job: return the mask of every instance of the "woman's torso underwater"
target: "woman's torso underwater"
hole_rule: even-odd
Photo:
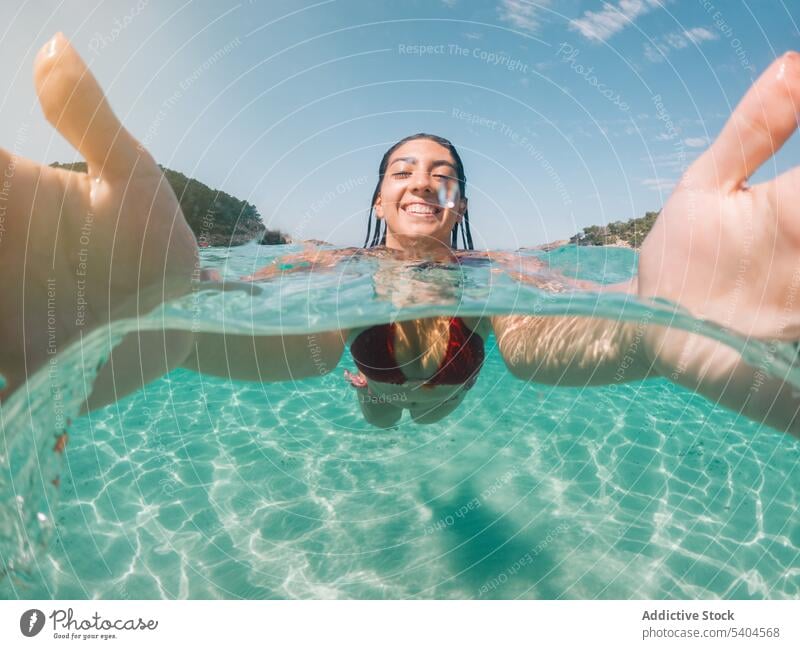
[[[375,402],[410,408],[460,400],[474,383],[484,360],[484,343],[492,329],[489,319],[474,317],[432,317],[351,329],[348,333],[347,343],[360,374],[365,380],[370,397]]]

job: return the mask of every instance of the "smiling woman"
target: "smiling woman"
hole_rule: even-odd
[[[419,133],[400,140],[387,151],[380,162],[378,182],[373,193],[365,245],[370,241],[373,209],[378,220],[370,246],[384,245],[391,249],[440,252],[457,247],[459,230],[465,249],[473,249],[465,191],[466,178],[462,161],[454,146],[447,139],[424,133]],[[427,187],[430,191],[427,197],[419,193]],[[451,200],[440,200],[445,195]]]

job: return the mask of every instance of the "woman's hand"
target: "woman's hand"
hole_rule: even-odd
[[[800,166],[772,180],[750,187],[746,180],[783,145],[796,129],[800,104],[800,55],[791,52],[776,60],[749,90],[712,146],[689,168],[663,209],[642,248],[639,263],[638,292],[642,298],[664,298],[685,307],[696,318],[711,320],[744,336],[779,341],[800,339]],[[784,382],[769,378],[762,369],[747,367],[734,350],[688,332],[658,328],[649,339],[650,353],[660,373],[758,419],[786,430],[797,428],[798,401]]]
[[[197,245],[171,189],[154,160],[121,125],[92,74],[64,36],[58,33],[39,53],[34,64],[35,87],[46,119],[87,159],[87,175],[56,169],[19,158],[7,150],[0,150],[3,228],[0,232],[0,266],[4,280],[0,293],[1,333],[0,370],[9,381],[7,392],[19,386],[50,355],[85,332],[111,319],[145,313],[162,301],[188,291],[197,260]],[[188,345],[176,354],[188,354]]]

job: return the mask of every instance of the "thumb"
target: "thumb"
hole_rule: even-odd
[[[92,175],[104,174],[127,177],[140,160],[149,164],[155,164],[150,157],[124,128],[111,109],[100,86],[77,52],[62,33],[57,33],[39,52],[34,63],[34,81],[38,97],[45,117],[81,154],[87,161]]]

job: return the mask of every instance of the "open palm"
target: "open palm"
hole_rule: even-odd
[[[187,291],[196,264],[197,246],[176,199],[155,161],[118,122],[90,71],[66,39],[59,33],[39,52],[33,69],[36,88],[45,117],[87,160],[88,175],[36,164],[0,149],[0,166],[6,171],[4,230],[0,236],[0,263],[5,277],[22,277],[22,281],[5,285],[0,293],[3,339],[10,342],[0,354],[0,370],[9,382],[6,392],[20,385],[48,357],[80,334],[115,317],[130,316],[149,310],[163,300]]]
[[[800,339],[800,166],[768,182],[749,187],[746,180],[783,145],[796,129],[800,102],[800,55],[791,52],[776,60],[753,85],[733,113],[716,141],[689,169],[670,198],[641,249],[638,283],[639,296],[665,298],[682,306],[698,318],[708,319],[746,337],[780,341]],[[651,341],[653,357],[662,373],[738,408],[766,407],[774,412],[779,406],[785,408],[782,423],[797,425],[792,392],[773,380],[769,390],[763,384],[771,380],[744,365],[736,352],[689,333],[662,329]]]

